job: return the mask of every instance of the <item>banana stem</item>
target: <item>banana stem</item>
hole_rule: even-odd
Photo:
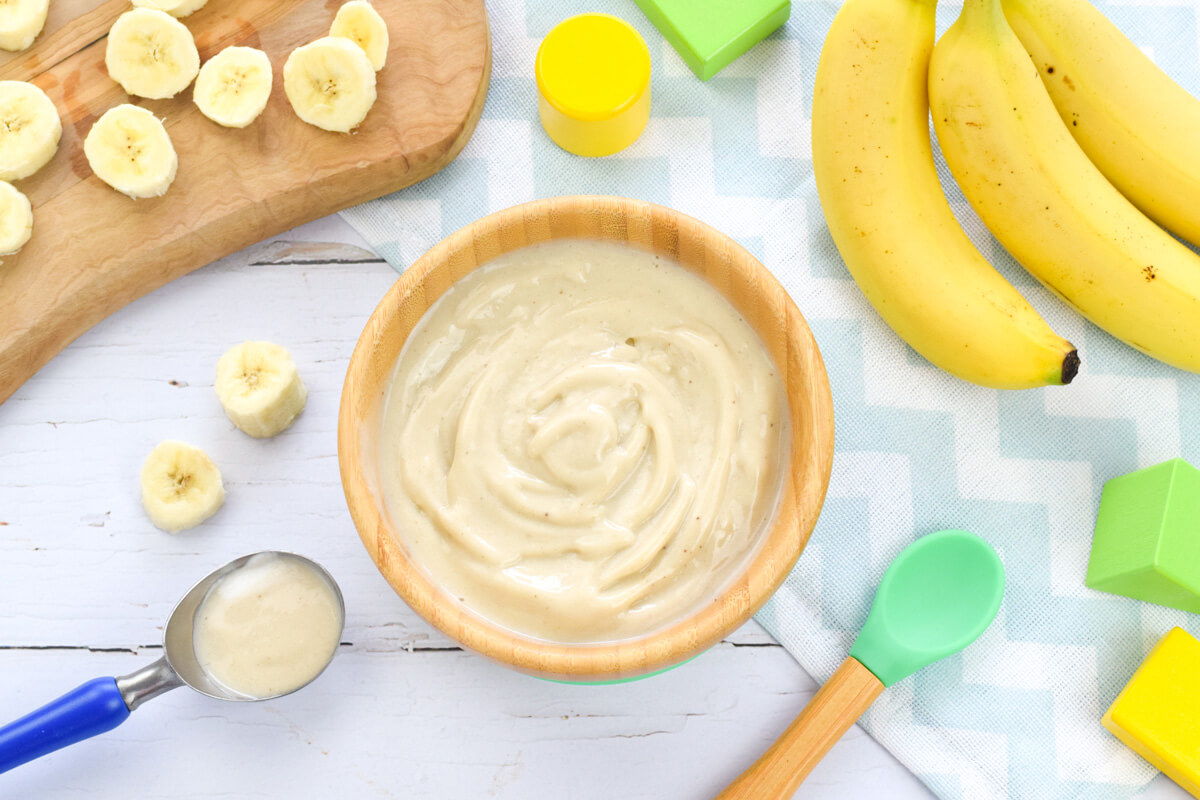
[[[1007,26],[1000,0],[964,0],[962,13],[960,19],[964,25],[977,30],[985,30],[991,28],[1002,28]]]

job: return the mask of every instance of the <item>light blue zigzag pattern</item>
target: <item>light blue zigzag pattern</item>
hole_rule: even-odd
[[[930,369],[913,350],[896,348],[903,371],[882,369],[881,326],[848,277],[819,215],[808,152],[783,146],[763,153],[763,132],[785,140],[808,125],[811,88],[822,39],[837,8],[831,1],[798,2],[786,27],[707,84],[696,81],[629,0],[490,2],[496,68],[479,132],[460,158],[437,175],[406,191],[345,212],[346,218],[399,270],[441,237],[501,206],[561,194],[608,193],[673,205],[728,230],[727,212],[766,200],[768,210],[796,203],[795,231],[729,231],[779,276],[808,317],[829,367],[837,417],[837,463],[823,515],[796,573],[758,618],[819,678],[830,674],[863,620],[883,564],[915,535],[946,527],[966,527],[988,538],[1002,554],[1010,577],[996,637],[976,645],[987,659],[1044,670],[1092,653],[1094,677],[1071,670],[1018,682],[960,656],[939,663],[888,691],[911,698],[869,716],[864,725],[943,798],[1121,798],[1133,795],[1153,773],[1134,759],[1113,768],[1114,752],[1094,717],[1072,718],[1075,698],[1090,698],[1102,708],[1114,698],[1153,640],[1174,623],[1200,634],[1200,618],[1094,592],[1056,590],[1053,565],[1063,550],[1088,542],[1103,481],[1165,457],[1182,455],[1200,464],[1200,379],[1143,357],[1058,306],[986,235],[949,179],[948,195],[984,254],[1059,327],[1075,325],[1086,371],[1072,388],[1000,394],[965,386]],[[608,159],[578,159],[553,146],[537,125],[531,48],[561,18],[587,9],[612,12],[634,23],[650,45],[654,67],[652,125],[679,123],[703,135],[679,144],[694,161],[674,166],[670,149],[645,148]],[[958,454],[988,432],[967,430],[946,405],[883,401],[898,394],[886,381],[909,380],[917,393],[996,409],[995,451],[985,455],[1000,468],[1004,460],[1018,461],[1054,481],[1084,474],[1082,495],[1067,501],[1066,522],[1051,531],[1052,500],[1031,485],[1028,501],[988,497],[988,487],[969,483]],[[1099,6],[1191,92],[1200,94],[1196,4],[1127,5],[1105,2]],[[1101,377],[1127,404],[1096,416],[1052,410],[1047,391],[1092,393]],[[895,510],[903,525],[884,524],[855,480],[872,487],[895,481],[905,498]],[[712,197],[693,197],[692,172],[711,174]],[[982,757],[987,748],[958,746],[975,736],[998,745],[999,755]],[[939,30],[954,20],[958,3],[939,10]],[[788,70],[786,86],[766,86],[771,70]],[[1018,653],[1042,653],[1044,661],[1004,661]]]

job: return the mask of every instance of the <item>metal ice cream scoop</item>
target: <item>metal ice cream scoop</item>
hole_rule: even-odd
[[[224,578],[246,566],[254,557],[265,555],[298,562],[312,570],[326,582],[337,600],[339,635],[345,620],[344,599],[334,579],[323,567],[302,556],[286,552],[266,551],[240,557],[214,571],[191,588],[173,609],[164,630],[164,655],[153,663],[125,676],[93,679],[0,730],[0,773],[64,747],[113,729],[127,719],[132,711],[146,701],[177,687],[185,685],[209,697],[233,701],[259,701],[289,694],[317,677],[319,671],[304,684],[275,694],[253,696],[232,691],[213,678],[199,662],[194,643],[194,628],[198,610],[212,588]],[[331,662],[337,647],[328,654]]]

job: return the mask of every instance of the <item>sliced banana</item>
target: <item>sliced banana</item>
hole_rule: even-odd
[[[389,43],[388,29],[382,17],[367,0],[351,0],[339,8],[331,27],[330,36],[350,39],[366,53],[374,69],[378,71],[385,65]]]
[[[62,134],[61,123],[55,105],[41,89],[30,83],[19,81],[0,81],[0,180],[17,180],[31,175],[47,163],[55,153]]]
[[[329,131],[349,132],[362,122],[376,99],[375,70],[365,52],[349,39],[331,36],[322,38],[296,49],[289,55],[283,70],[285,92],[296,114],[305,122]]]
[[[188,86],[198,73],[200,65],[198,52],[192,35],[184,25],[164,11],[150,8],[136,8],[120,15],[110,29],[107,39],[105,62],[109,75],[129,94],[151,99],[160,99],[173,97]]]
[[[43,28],[47,17],[49,0],[3,0],[0,4],[0,49],[15,51],[23,50],[31,45]]]
[[[255,438],[271,438],[289,427],[305,406],[307,393],[296,366],[287,350],[280,345],[261,341],[248,341],[230,348],[218,361],[215,387],[218,398],[229,419],[242,431]]]
[[[185,17],[198,10],[206,4],[207,0],[132,0],[134,6],[158,10],[165,12],[176,18]]]
[[[183,442],[167,440],[157,445],[146,458],[141,471],[141,490],[143,507],[155,526],[169,533],[174,533],[195,527],[209,518],[222,506],[225,496],[221,475],[216,465],[203,450]]]
[[[123,104],[108,110],[94,124],[84,140],[84,153],[94,173],[113,188],[135,199],[161,196],[167,191],[176,174],[178,163],[177,156],[171,141],[161,121],[146,109],[129,104]]]
[[[0,256],[14,254],[28,241],[32,234],[33,218],[31,204],[26,196],[9,183],[0,180]]]
[[[193,92],[193,98],[200,111],[208,118],[226,127],[241,128],[247,126],[262,113],[268,101],[272,86],[272,68],[268,57],[262,50],[246,47],[235,46],[226,48],[205,63],[199,72]]]

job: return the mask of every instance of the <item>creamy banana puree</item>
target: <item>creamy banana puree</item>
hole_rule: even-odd
[[[251,697],[269,697],[290,692],[307,684],[325,668],[339,643],[342,627],[342,608],[337,596],[322,574],[302,560],[266,553],[253,556],[244,566],[222,578],[209,591],[196,612],[193,643],[198,662],[210,676],[230,690]]]
[[[608,641],[645,634],[687,615],[712,599],[754,551],[775,512],[787,446],[787,401],[776,369],[754,331],[713,287],[665,258],[616,243],[561,239],[508,253],[459,280],[422,317],[398,358],[385,402],[381,443],[381,491],[400,542],[433,579],[477,614],[519,633],[558,642]]]

